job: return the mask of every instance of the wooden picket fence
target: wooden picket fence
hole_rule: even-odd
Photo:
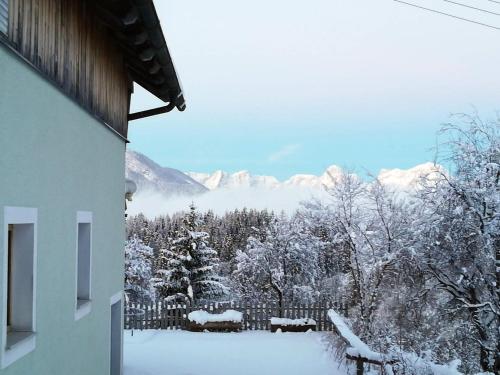
[[[213,313],[218,313],[231,309],[242,312],[243,316],[242,330],[270,330],[270,317],[280,317],[280,306],[275,302],[256,304],[241,302],[198,304],[192,305],[188,302],[182,303],[174,303],[161,300],[135,303],[130,301],[125,307],[124,329],[168,329],[172,330],[187,329],[188,321],[187,316],[191,311],[204,310]],[[316,331],[332,331],[334,328],[327,315],[328,310],[333,308],[347,316],[347,304],[343,302],[323,302],[325,303],[302,304],[285,304],[281,309],[283,318],[311,318],[316,320]]]

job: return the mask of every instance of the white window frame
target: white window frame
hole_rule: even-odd
[[[93,251],[92,247],[93,235],[92,236],[93,228],[93,216],[91,211],[78,211],[76,217],[76,228],[75,251],[75,299],[74,297],[75,305],[75,321],[80,320],[91,312],[92,304],[92,275]],[[79,253],[79,224],[90,224],[90,250],[89,276],[89,294],[88,298],[84,303],[78,304],[78,287],[79,267],[78,263]]]
[[[36,346],[36,310],[37,278],[37,226],[38,212],[37,208],[17,207],[12,207],[6,206],[4,210],[3,235],[3,250],[4,250],[2,275],[3,287],[3,300],[1,312],[2,329],[1,348],[1,368],[3,369],[35,350]],[[33,225],[33,261],[32,318],[31,330],[30,334],[14,344],[9,348],[7,348],[7,296],[8,292],[7,288],[8,282],[8,236],[9,224],[15,225],[24,224],[28,224]]]

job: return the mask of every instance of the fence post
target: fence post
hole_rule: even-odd
[[[328,317],[327,313],[329,308],[331,308],[331,302],[329,301],[325,301],[325,308],[323,311],[323,321],[324,331],[330,331],[330,326],[328,323]]]
[[[177,331],[180,327],[180,323],[179,319],[180,315],[180,307],[179,302],[176,302],[175,309],[175,328]]]
[[[250,330],[254,330],[255,328],[255,311],[254,304],[250,304],[249,307],[249,328]]]
[[[317,326],[317,330],[320,331],[321,331],[321,327],[320,322],[318,318],[318,314],[319,306],[318,302],[314,302],[313,307],[314,320],[316,321]]]
[[[242,303],[243,321],[243,329],[245,330],[249,329],[246,327],[248,326],[247,321],[248,320],[246,306],[246,300]]]
[[[364,366],[363,362],[361,358],[359,358],[356,360],[356,364],[357,372],[356,370],[357,375],[363,375],[364,371]]]
[[[159,327],[160,329],[164,329],[164,301],[162,298],[159,302],[160,307],[159,314],[159,320],[160,318]]]
[[[269,318],[269,311],[270,305],[268,300],[264,305],[265,307],[265,330],[269,330],[270,329]]]
[[[154,304],[152,300],[151,300],[148,302],[150,307],[150,312],[148,328],[151,329],[155,328],[154,327]]]

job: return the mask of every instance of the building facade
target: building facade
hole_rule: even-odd
[[[123,249],[124,245],[125,153],[129,120],[185,107],[181,89],[151,0],[84,1],[80,0],[0,0],[0,375],[118,375],[122,374]],[[162,108],[137,114],[128,113],[134,81],[169,104]]]

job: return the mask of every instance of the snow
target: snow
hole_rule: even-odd
[[[223,189],[233,189],[255,187],[270,188],[270,189],[278,187],[280,183],[275,177],[269,176],[251,175],[248,171],[244,170],[232,174],[219,170],[217,170],[211,174],[192,172],[186,172],[187,175],[210,190]]]
[[[369,347],[356,336],[347,325],[342,317],[333,310],[328,310],[328,316],[329,318],[337,328],[341,336],[351,345],[346,349],[346,353],[352,356],[360,356],[368,359],[382,362],[392,358],[390,356],[372,351]],[[430,370],[433,375],[461,375],[462,373],[457,369],[460,364],[459,360],[452,361],[448,364],[437,364],[427,361],[413,353],[401,352],[397,359],[415,370],[421,370],[423,374],[426,370]]]
[[[202,325],[208,322],[232,322],[237,323],[242,322],[243,318],[242,313],[234,310],[226,310],[225,312],[218,314],[214,314],[201,310],[197,310],[199,311],[194,311],[188,314],[188,319],[193,322]]]
[[[273,176],[258,175],[254,175],[245,170],[231,174],[221,170],[217,170],[211,174],[194,172],[186,172],[186,175],[190,177],[210,190],[225,189],[236,189],[254,187],[273,189],[291,186],[316,190],[323,190],[324,187],[331,188],[340,181],[343,171],[339,166],[330,165],[322,175],[304,174],[297,174],[282,182]],[[406,170],[398,169],[382,169],[377,177],[383,184],[406,190],[415,188],[421,178],[428,175],[432,178],[438,178],[440,174],[444,170],[441,166],[428,162]]]
[[[454,360],[447,364],[437,364],[427,361],[413,353],[408,353],[404,352],[406,353],[402,353],[402,359],[405,364],[409,365],[417,371],[421,371],[421,373],[428,373],[429,369],[433,375],[464,375],[458,371],[458,367],[461,363],[460,360]]]
[[[347,375],[346,367],[338,364],[331,353],[327,351],[322,333],[290,333],[274,334],[264,331],[247,331],[239,333],[196,333],[183,331],[149,330],[147,331],[134,331],[134,337],[126,330],[124,334],[124,375],[199,375],[303,375],[307,374],[322,375]]]
[[[282,318],[272,317],[270,320],[272,325],[291,326],[316,325],[316,321],[312,319],[308,318],[298,319],[294,319]]]
[[[340,334],[348,343],[350,347],[346,349],[346,353],[352,356],[361,356],[371,360],[379,361],[383,361],[386,359],[383,354],[372,351],[359,337],[355,335],[347,325],[342,317],[337,313],[333,310],[328,310],[328,317],[336,327]]]
[[[421,164],[409,169],[404,170],[400,169],[382,169],[378,176],[379,181],[384,185],[393,187],[399,190],[412,190],[419,184],[422,177],[427,177],[431,180],[440,179],[441,173],[446,173],[443,167],[430,162],[427,163]]]
[[[247,208],[266,209],[293,214],[300,206],[300,202],[309,200],[313,197],[327,203],[330,197],[325,188],[331,189],[339,184],[343,171],[339,166],[331,165],[321,175],[297,174],[282,182],[273,176],[255,175],[245,170],[233,173],[218,170],[212,173],[183,172],[170,168],[163,168],[140,153],[127,150],[126,176],[137,183],[138,190],[127,210],[130,215],[142,213],[151,218],[161,215],[174,213],[185,210],[193,201],[202,211],[211,210],[220,215],[230,210]],[[383,184],[396,191],[407,194],[414,191],[422,175],[438,176],[437,170],[444,171],[442,167],[427,163],[406,170],[394,169],[380,171],[378,178]],[[362,176],[352,175],[357,179],[362,180]]]
[[[154,192],[159,193],[164,196],[184,195],[188,196],[199,195],[209,190],[200,183],[178,170],[171,168],[162,167],[142,154],[131,150],[126,150],[126,177],[134,182],[137,186],[137,194],[141,194],[145,192]]]

